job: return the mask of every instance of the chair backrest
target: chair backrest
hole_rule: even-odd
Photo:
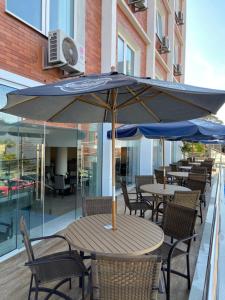
[[[179,240],[180,239],[186,238],[192,235],[194,230],[197,213],[197,210],[179,205],[171,202],[168,202],[166,206],[165,211],[163,217],[163,229],[165,234]]]
[[[199,199],[201,192],[202,191],[199,190],[195,191],[175,191],[173,201],[173,203],[175,203],[182,206],[187,207],[194,209],[196,209],[197,204],[199,204]]]
[[[170,164],[171,170],[173,172],[179,171],[178,170],[178,165],[176,164]]]
[[[212,164],[207,162],[202,162],[201,165],[201,167],[203,167],[207,168],[207,173],[210,174],[212,173]]]
[[[154,171],[156,179],[156,182],[161,184],[165,183],[164,182],[163,170],[159,170],[155,169]]]
[[[54,176],[55,184],[55,189],[62,189],[62,191],[65,187],[65,179],[63,175],[56,175]]]
[[[25,220],[23,216],[20,219],[20,231],[22,235],[24,244],[26,249],[27,254],[29,262],[34,261],[34,255],[31,243],[29,237],[27,229]]]
[[[204,195],[206,186],[206,181],[202,181],[198,180],[188,179],[186,182],[185,186],[192,190],[193,191],[200,190],[202,195],[203,193]]]
[[[189,164],[188,160],[180,160],[181,165],[184,166],[188,166]]]
[[[207,168],[205,167],[197,166],[193,166],[191,170],[192,173],[207,174]]]
[[[100,300],[129,300],[133,299],[148,300],[156,300],[159,286],[159,280],[161,265],[161,258],[149,255],[141,256],[127,256],[97,255],[92,258],[93,282],[92,286],[96,287]]]
[[[194,173],[190,172],[188,175],[188,179],[193,180],[206,182],[207,180],[207,174],[205,173]]]
[[[127,186],[125,181],[121,180],[121,183],[120,181],[123,196],[124,200],[126,206],[130,209],[130,202],[127,190]]]
[[[110,196],[107,196],[103,197],[92,197],[84,199],[84,207],[83,215],[86,216],[94,215],[99,214],[111,214],[112,212],[112,197]]]
[[[140,194],[141,193],[140,186],[147,184],[153,184],[154,182],[154,176],[152,175],[138,175],[140,176],[135,176],[136,190],[136,192]]]

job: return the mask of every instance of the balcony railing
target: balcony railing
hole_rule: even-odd
[[[189,300],[193,300],[197,299],[202,300],[221,299],[225,299],[225,285],[223,285],[225,265],[225,212],[224,189],[224,170],[221,166],[212,186],[211,196],[205,223],[198,257],[191,290],[189,296]]]

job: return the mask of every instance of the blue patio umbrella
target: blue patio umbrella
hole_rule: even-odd
[[[26,118],[51,122],[74,123],[95,123],[112,122],[112,192],[113,204],[112,225],[116,223],[115,164],[115,123],[128,124],[147,122],[169,122],[201,117],[217,112],[220,107],[225,103],[225,91],[209,89],[171,82],[163,81],[147,78],[130,77],[116,72],[105,74],[96,74],[72,78],[41,86],[14,91],[7,95],[7,105],[0,111]],[[117,227],[113,225],[113,230]]]
[[[213,140],[221,138],[225,138],[225,125],[223,125],[202,119],[196,119],[192,120],[176,122],[164,123],[146,124],[124,125],[116,129],[116,138],[121,139],[137,139],[143,136],[147,138],[154,139],[163,139],[163,157],[164,179],[166,175],[165,168],[165,154],[164,139],[175,140],[173,141],[183,140],[187,141],[204,140]],[[111,139],[111,131],[108,131],[107,136]]]

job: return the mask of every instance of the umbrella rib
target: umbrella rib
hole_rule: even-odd
[[[73,104],[77,101],[78,101],[90,104],[91,105],[106,109],[108,109],[108,107],[109,106],[105,105],[104,106],[98,103],[94,103],[89,101],[82,98],[77,97],[74,99],[67,105],[57,112],[46,121],[48,122],[52,121],[53,117],[54,118],[66,110]]]
[[[148,106],[142,101],[141,100],[141,104],[146,110],[157,122],[161,122],[161,120]]]
[[[143,102],[145,101],[139,98],[141,97],[137,96],[136,99],[147,111],[157,122],[161,122],[161,120],[147,105]],[[131,88],[127,87],[127,88],[132,95],[135,95],[135,93]],[[155,96],[156,94],[153,95],[148,97],[152,97],[151,98]]]
[[[14,104],[9,106],[8,108],[7,106],[7,110],[9,108],[12,108],[16,106],[24,103],[27,102],[31,101],[39,97],[40,96],[34,96],[30,98],[19,102],[18,103],[14,103]],[[4,110],[4,109],[5,108],[1,109]]]
[[[164,94],[170,96],[168,97],[173,97],[173,99],[177,101],[182,102],[191,106],[193,106],[200,109],[205,111],[209,114],[211,114],[211,111],[210,111],[199,105],[194,103],[191,103],[184,99],[182,99],[176,96],[172,96],[168,93],[164,91],[163,92]]]
[[[132,93],[131,90],[128,91],[134,95],[129,99],[122,103],[117,106],[116,107],[117,110],[121,109],[130,105],[133,104],[138,103],[133,101],[135,100],[133,99],[137,99],[137,97],[144,93],[146,91],[152,87],[146,86],[148,87],[146,87],[139,92],[135,94],[132,90]],[[140,101],[139,99],[138,101]]]
[[[98,104],[100,104],[106,108],[106,109],[111,110],[110,106],[99,97],[95,94],[93,93],[90,95],[100,103]]]
[[[82,102],[95,106],[105,109],[110,111],[111,110],[110,106],[109,106],[105,103],[103,101],[103,104],[98,103],[94,102],[91,102],[83,98],[77,98],[78,101]]]

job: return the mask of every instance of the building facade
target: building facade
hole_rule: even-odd
[[[83,68],[79,69],[87,74],[94,73],[109,72],[114,65],[119,72],[137,76],[144,76],[178,82],[184,82],[185,30],[185,15],[186,7],[185,0],[149,0],[145,1],[105,0],[38,0],[34,1],[0,0],[0,106],[3,107],[6,102],[6,94],[13,90],[45,84],[65,78],[66,74],[60,67],[48,68],[45,57],[48,46],[48,32],[59,29],[75,41]],[[111,142],[105,137],[110,124],[69,124],[43,123],[32,120],[23,120],[17,117],[1,113],[0,150],[0,257],[21,248],[22,242],[18,227],[18,222],[21,215],[25,216],[31,236],[53,233],[63,228],[82,214],[82,198],[87,195],[111,195]],[[118,185],[120,176],[126,178],[128,184],[133,184],[135,174],[152,174],[155,168],[161,165],[161,141],[141,139],[140,141],[117,141],[116,150],[116,170]],[[178,144],[166,142],[166,162],[170,163],[180,157]]]

